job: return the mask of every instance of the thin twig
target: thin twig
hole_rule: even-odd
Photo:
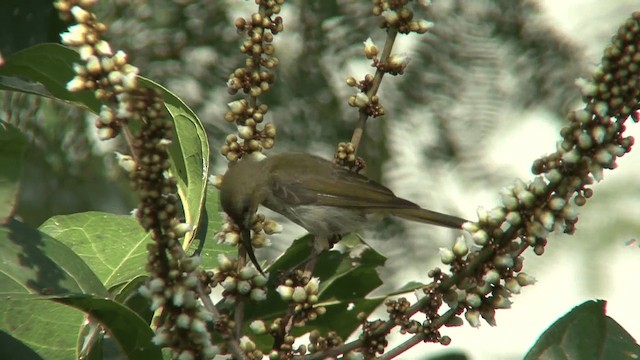
[[[355,148],[354,154],[356,154],[364,132],[368,118],[368,116],[364,111],[360,111],[358,122],[352,136],[351,142]],[[396,28],[392,26],[387,33],[387,38],[382,52],[380,58],[381,63],[388,61],[398,32]],[[376,95],[385,72],[378,69],[375,74],[370,88],[367,93],[370,100],[372,96]]]

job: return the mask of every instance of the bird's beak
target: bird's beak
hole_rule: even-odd
[[[251,242],[251,232],[250,227],[246,226],[245,225],[241,232],[241,241],[244,248],[251,261],[260,273],[264,276],[264,273],[255,256]]]

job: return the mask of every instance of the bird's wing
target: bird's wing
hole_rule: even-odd
[[[410,201],[396,197],[391,190],[382,185],[359,174],[331,165],[324,173],[330,176],[317,176],[315,172],[301,172],[294,174],[275,171],[272,178],[272,189],[274,196],[291,206],[304,205],[313,205],[342,207],[393,208],[414,208],[419,207]],[[314,164],[318,166],[327,166],[324,164]]]

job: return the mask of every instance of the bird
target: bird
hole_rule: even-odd
[[[394,216],[405,219],[460,230],[466,219],[425,209],[410,201],[396,196],[390,189],[363,175],[336,165],[332,161],[307,153],[286,152],[265,157],[247,156],[231,164],[223,176],[220,188],[220,201],[222,208],[239,228],[241,242],[255,268],[263,273],[251,245],[251,231],[253,218],[260,205],[278,213],[304,228],[317,239],[329,240],[358,230],[373,217],[386,216]]]

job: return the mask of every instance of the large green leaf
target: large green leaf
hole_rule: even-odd
[[[122,351],[124,358],[131,360],[138,359],[142,360],[153,359],[161,359],[162,355],[159,347],[155,346],[152,342],[154,334],[145,320],[141,318],[138,314],[127,307],[111,299],[85,296],[63,296],[55,299],[55,301],[74,307],[83,311],[90,315],[94,319],[98,321],[108,329],[110,335],[116,340]]]
[[[31,228],[14,220],[0,228],[0,358],[5,359],[64,359],[77,358],[76,353],[79,333],[85,316],[81,312],[64,306],[46,301],[29,301],[24,298],[38,298],[43,294],[94,294],[101,297],[108,296],[107,291],[97,277],[79,256],[62,243],[47,235]]]
[[[76,214],[56,216],[51,218],[40,226],[41,231],[65,244],[83,259],[101,280],[108,289],[116,285],[126,283],[134,279],[147,274],[144,267],[147,261],[147,253],[146,246],[151,243],[150,235],[144,231],[135,218],[131,216],[96,212],[88,212]]]
[[[578,306],[552,324],[541,336],[525,357],[526,360],[545,359],[631,359],[640,357],[640,347],[631,336],[614,320],[606,315],[606,302],[602,300],[588,301]]]
[[[24,155],[27,147],[27,142],[25,136],[17,128],[10,124],[0,120],[0,223],[4,223],[10,220],[14,213],[19,189],[19,182],[22,171]]]
[[[75,93],[67,91],[66,85],[75,75],[73,68],[73,64],[80,61],[79,55],[75,51],[58,44],[44,43],[17,52],[6,58],[6,64],[0,67],[0,89],[23,92],[69,101],[88,108],[97,113],[100,107],[100,103],[89,90]]]
[[[129,308],[111,299],[79,294],[52,296],[42,296],[26,294],[0,296],[0,309],[5,308],[17,309],[13,311],[2,312],[0,328],[9,334],[14,341],[18,340],[40,354],[46,359],[53,358],[67,359],[75,358],[89,338],[78,338],[82,315],[78,318],[78,313],[70,308],[75,308],[87,314],[94,327],[99,323],[107,329],[111,338],[115,339],[121,352],[119,358],[147,360],[146,359],[162,359],[160,348],[151,343],[154,333],[145,321]],[[60,333],[58,337],[51,337],[51,333]],[[55,305],[50,300],[67,306]],[[94,332],[92,336],[99,336],[100,332]],[[47,336],[51,340],[58,340],[55,342],[47,341]],[[71,321],[65,317],[71,315]]]
[[[34,359],[59,360],[78,359],[78,337],[81,330],[82,322],[87,316],[80,311],[62,304],[44,300],[30,300],[22,298],[12,300],[1,296],[0,301],[0,359],[14,359],[29,360]]]
[[[46,234],[30,228],[20,222],[13,220],[9,224],[0,227],[0,294],[5,293],[63,294],[72,293],[95,294],[101,296],[107,296],[108,294],[102,283],[80,257],[65,245]]]

